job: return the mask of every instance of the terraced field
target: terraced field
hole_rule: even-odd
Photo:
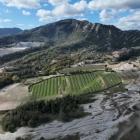
[[[80,66],[73,68],[69,68],[63,69],[59,71],[60,73],[67,74],[73,72],[82,71],[86,71],[91,72],[99,70],[105,70],[105,65],[90,65],[92,64],[88,65]]]
[[[64,76],[56,77],[44,80],[38,83],[34,84],[29,87],[29,91],[32,98],[35,99],[39,99],[47,97],[57,97],[68,94],[85,94],[98,92],[118,84],[121,83],[121,79],[119,77],[116,73],[107,73],[100,71],[96,72],[94,72],[82,74],[73,75],[69,76]]]

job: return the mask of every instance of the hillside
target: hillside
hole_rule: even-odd
[[[140,51],[128,49],[120,49],[125,47],[129,48],[131,47],[138,48],[135,46],[140,46],[140,31],[123,31],[111,25],[103,25],[97,23],[93,24],[87,21],[80,21],[72,19],[63,20],[42,26],[29,30],[27,30],[20,34],[3,37],[0,38],[0,47],[11,47],[5,44],[11,44],[19,42],[25,42],[30,41],[37,42],[44,42],[44,45],[37,47],[30,47],[22,51],[4,55],[0,58],[0,62],[2,71],[6,72],[11,73],[11,72],[18,76],[22,79],[36,76],[54,74],[58,71],[64,68],[68,68],[72,65],[76,64],[80,62],[91,63],[102,63],[106,61],[114,62],[115,61],[127,60],[134,56],[138,56]],[[113,51],[117,49],[120,54],[119,59],[113,56]],[[3,80],[1,84],[2,86]]]
[[[83,22],[75,20],[63,20],[65,21],[61,21],[49,24],[32,29],[31,30],[27,30],[25,31],[21,34],[0,38],[0,45],[6,45],[14,43],[18,41],[25,41],[23,42],[29,41],[33,41],[46,42],[48,45],[48,43],[52,45],[58,43],[56,44],[64,42],[63,43],[63,44],[67,42],[68,43],[76,42],[79,41],[83,40],[86,33],[83,33],[81,34],[82,31],[84,26],[87,24],[87,20],[86,22]]]
[[[0,37],[13,34],[21,33],[23,31],[21,29],[17,28],[0,28]]]
[[[104,25],[97,23],[93,24],[87,21],[80,21],[72,19],[67,20],[63,20],[29,30],[26,30],[19,34],[6,36],[0,38],[0,123],[0,137],[4,140],[11,140],[32,139],[37,140],[41,139],[52,140],[56,139],[63,140],[86,140],[94,139],[105,140],[125,140],[130,137],[132,140],[137,134],[139,140],[140,135],[139,125],[140,119],[139,115],[140,107],[139,103],[140,99],[140,31],[123,31],[111,25]],[[8,51],[15,50],[18,48],[23,49],[25,46],[25,50],[17,51],[7,54]]]
[[[87,45],[96,45],[98,49],[98,50],[102,50],[119,49],[125,47],[132,47],[140,45],[140,40],[139,35],[140,37],[140,31],[136,30],[127,31],[123,31],[119,29],[112,25],[105,25],[97,23],[93,24],[87,21],[80,21],[73,19],[66,19],[68,20],[63,20],[52,23],[29,30],[27,30],[20,34],[16,35],[8,36],[0,38],[0,46],[5,45],[11,44],[16,42],[25,41],[35,41],[44,42],[48,45],[54,46],[57,44],[61,45],[76,44],[81,45],[81,43],[86,42]]]

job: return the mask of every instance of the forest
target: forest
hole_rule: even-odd
[[[72,119],[81,117],[85,116],[85,112],[84,114],[83,109],[80,105],[81,104],[88,103],[94,101],[94,99],[91,99],[90,96],[71,96],[69,95],[62,98],[56,98],[55,100],[51,100],[47,101],[43,100],[38,101],[30,102],[22,106],[17,107],[17,108],[6,113],[1,122],[3,130],[12,132],[16,131],[17,128],[24,126],[35,127],[43,123],[46,123],[51,121],[55,119],[57,119],[61,121],[71,121]]]

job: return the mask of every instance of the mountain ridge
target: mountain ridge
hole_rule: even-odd
[[[24,30],[19,29],[21,28],[14,27],[12,28],[0,28],[0,37],[9,35],[13,34],[17,34],[22,32]]]
[[[51,23],[38,27],[28,30],[22,32],[22,33],[15,35],[10,35],[5,37],[1,37],[0,40],[0,46],[3,45],[7,45],[22,41],[37,41],[44,42],[48,45],[53,46],[60,44],[72,44],[77,42],[81,42],[85,41],[91,45],[97,45],[99,50],[107,50],[121,48],[126,47],[130,47],[139,46],[140,44],[140,40],[139,35],[140,37],[140,31],[137,30],[123,31],[119,29],[113,25],[106,25],[98,23],[92,23],[86,20],[82,21],[77,20],[73,19],[68,19],[66,20],[62,20],[52,23]]]

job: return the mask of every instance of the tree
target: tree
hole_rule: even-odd
[[[15,74],[12,78],[13,81],[15,82],[19,82],[20,78],[16,75]]]
[[[66,114],[62,111],[60,109],[59,115],[59,119],[62,121],[66,121],[67,119],[66,118]]]
[[[49,121],[49,116],[48,118],[47,114],[46,114],[39,116],[39,121],[40,123],[44,123],[48,121]]]
[[[31,127],[35,127],[35,123],[31,118],[28,122],[28,126]]]
[[[133,66],[133,67],[137,67],[134,63]]]
[[[68,113],[72,110],[71,109],[69,105],[65,108],[65,112]]]
[[[14,132],[15,130],[15,126],[11,124],[11,125],[8,126],[7,130],[11,132]]]
[[[74,113],[73,116],[75,117],[79,117],[83,115],[83,111],[81,109],[77,109]]]
[[[20,125],[23,126],[27,125],[26,124],[25,121],[21,121]]]

